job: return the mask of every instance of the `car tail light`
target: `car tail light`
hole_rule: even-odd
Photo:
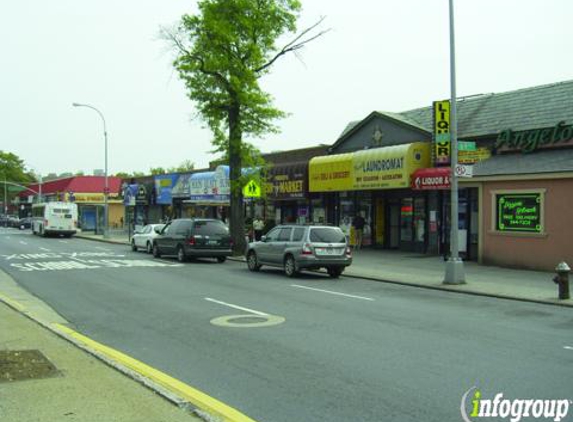
[[[305,243],[303,246],[301,254],[304,255],[312,255],[313,253],[313,251],[311,246],[309,243]]]
[[[196,244],[196,240],[194,236],[191,236],[188,240],[188,244],[192,246],[194,246]]]
[[[346,248],[346,255],[350,257],[352,255],[352,251],[350,247],[348,245]]]

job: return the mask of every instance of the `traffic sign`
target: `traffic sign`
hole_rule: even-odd
[[[464,178],[469,178],[473,177],[473,166],[469,165],[457,164],[455,168],[455,173],[457,177]]]
[[[243,189],[243,196],[249,198],[247,197],[254,198],[259,198],[261,195],[261,188],[260,186],[255,180],[251,179],[245,186]]]
[[[461,151],[476,151],[476,145],[475,141],[458,141],[458,150]]]

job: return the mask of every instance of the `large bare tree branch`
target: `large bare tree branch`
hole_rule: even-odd
[[[324,30],[309,38],[305,39],[302,39],[317,27],[324,21],[325,17],[321,17],[318,22],[309,27],[304,30],[291,41],[284,46],[273,58],[263,65],[256,69],[253,70],[258,73],[270,67],[277,60],[282,56],[286,54],[291,52],[295,52],[300,49],[304,47],[305,45],[318,38],[330,31],[330,29]]]

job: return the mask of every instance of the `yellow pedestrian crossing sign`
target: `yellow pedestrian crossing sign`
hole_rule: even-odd
[[[243,197],[259,198],[261,195],[261,188],[258,183],[254,180],[250,180],[245,186],[243,189]]]

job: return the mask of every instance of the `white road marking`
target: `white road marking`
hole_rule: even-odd
[[[371,301],[376,300],[372,298],[353,295],[337,292],[326,290],[314,288],[298,285],[292,284],[291,287],[299,288],[304,289],[320,292],[336,295],[352,298],[357,299]]]
[[[94,248],[106,251],[111,251],[109,250],[111,249],[107,248],[97,246]]]
[[[569,350],[573,350],[573,347],[571,346],[564,346],[564,349]]]
[[[41,247],[38,249],[48,252],[52,251],[51,250],[46,248]]]
[[[67,244],[68,242],[63,240],[59,240],[59,242]]]
[[[27,245],[27,243],[23,241],[21,241],[18,243],[25,245]]]
[[[216,303],[232,308],[240,310],[261,316],[269,316],[269,314],[254,310],[236,305],[235,305],[220,301],[210,298],[205,298],[205,300],[215,303]]]

